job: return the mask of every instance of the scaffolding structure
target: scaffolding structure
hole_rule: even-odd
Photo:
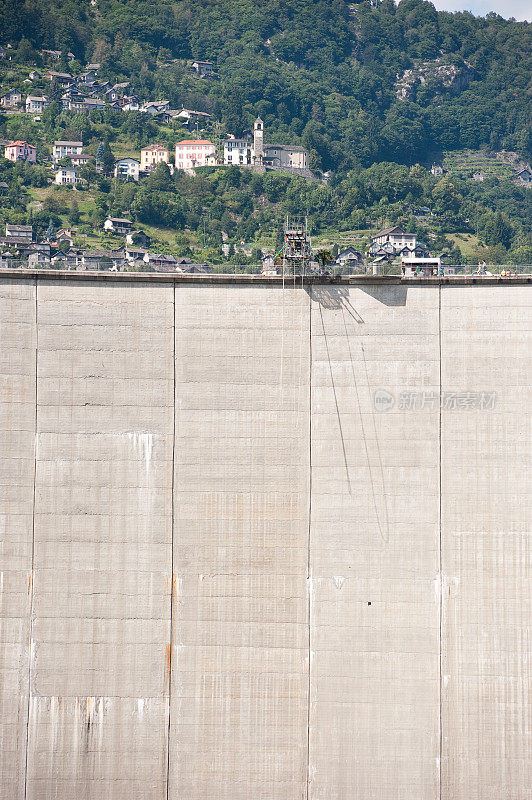
[[[283,276],[298,275],[304,275],[309,273],[312,256],[311,243],[308,228],[307,217],[295,217],[287,215],[284,228],[284,239],[282,264]]]

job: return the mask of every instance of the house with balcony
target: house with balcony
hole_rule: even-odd
[[[53,160],[56,162],[65,157],[72,157],[73,154],[82,154],[83,144],[81,141],[61,141],[59,140],[54,142],[52,153]]]
[[[147,113],[153,116],[169,109],[170,101],[166,100],[158,100],[156,101],[149,101],[145,103],[141,106],[139,110],[143,113]]]
[[[147,252],[144,256],[143,261],[158,271],[175,271],[177,266],[177,261],[172,255],[162,254],[156,254]]]
[[[58,185],[75,187],[83,182],[83,179],[79,177],[75,168],[73,167],[61,167],[56,173],[54,181]]]
[[[33,233],[32,226],[18,225],[6,223],[5,228],[5,239],[14,243],[31,243],[33,238]]]
[[[122,218],[112,218],[108,217],[105,221],[103,227],[105,231],[125,236],[127,234],[133,229],[133,222],[130,220]]]
[[[114,173],[115,177],[127,180],[131,180],[138,181],[141,165],[139,161],[130,157],[126,157],[119,160],[115,163]]]
[[[416,235],[405,232],[399,225],[383,230],[372,236],[372,243],[369,249],[369,254],[374,255],[380,249],[386,247],[387,251],[392,251],[397,254],[406,247],[411,251],[415,250],[416,246]]]
[[[178,120],[189,127],[197,123],[198,125],[207,123],[212,120],[212,115],[205,112],[192,110],[182,107],[181,110],[173,111],[171,112],[173,118]]]
[[[359,267],[364,264],[364,255],[353,247],[349,246],[341,250],[336,257],[335,264],[343,268],[351,269]]]

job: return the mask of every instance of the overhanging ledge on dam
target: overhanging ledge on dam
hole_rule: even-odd
[[[202,274],[98,271],[94,270],[81,271],[16,269],[2,269],[0,271],[0,278],[38,278],[43,280],[90,281],[127,281],[134,282],[210,285],[234,285],[232,284],[283,286],[290,289],[298,286],[327,285],[351,286],[376,285],[426,285],[449,286],[490,285],[520,285],[532,283],[532,274],[519,274],[511,277],[462,275],[425,277],[421,276],[405,277],[398,275],[385,275],[381,276],[363,275],[336,276],[328,277],[315,275],[297,276],[265,276],[258,274]]]
[[[0,795],[17,799],[197,800],[498,800],[526,797],[530,786],[529,735],[530,479],[531,277],[365,277],[299,280],[265,277],[15,271],[0,271]]]

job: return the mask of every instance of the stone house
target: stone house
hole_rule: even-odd
[[[10,90],[0,98],[0,105],[4,108],[8,108],[13,109],[17,108],[22,102],[22,94],[17,90]]]
[[[5,238],[8,240],[12,240],[18,243],[31,243],[33,238],[33,233],[32,226],[18,225],[6,223],[5,228]]]
[[[207,61],[195,60],[192,64],[192,69],[201,77],[211,77],[214,71],[214,66],[212,62]]]

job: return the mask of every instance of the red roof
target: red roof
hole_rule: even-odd
[[[27,145],[35,149],[35,146],[31,145],[25,141],[16,140],[18,141],[11,142],[8,146],[22,146]]]
[[[146,146],[142,148],[141,147],[141,152],[147,150],[163,150],[168,151],[168,149],[166,146],[159,144],[155,144],[153,145]]]
[[[176,147],[180,146],[181,145],[209,145],[214,146],[213,143],[208,140],[184,140],[176,143]]]

